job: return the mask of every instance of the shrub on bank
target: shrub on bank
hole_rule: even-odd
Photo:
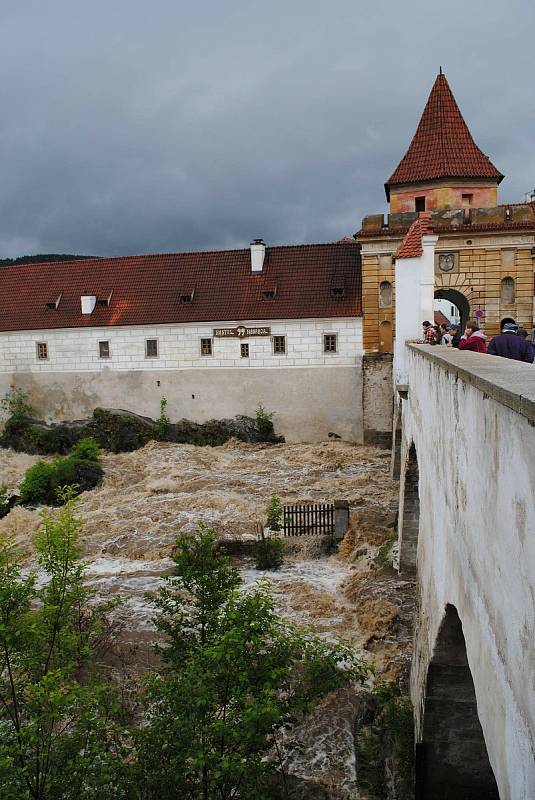
[[[92,489],[102,481],[103,471],[100,461],[100,451],[96,442],[90,438],[84,438],[77,443],[70,455],[64,458],[57,458],[49,462],[39,461],[28,469],[19,488],[19,500],[20,504],[33,503],[43,503],[49,505],[62,505],[63,501],[60,490],[67,486],[72,487],[74,495]]]
[[[284,546],[282,540],[276,537],[263,538],[258,541],[255,550],[255,567],[259,570],[274,570],[279,568],[283,563],[283,558]]]

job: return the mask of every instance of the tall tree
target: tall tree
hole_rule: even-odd
[[[309,631],[299,630],[276,614],[266,585],[252,591],[241,591],[239,575],[218,548],[213,530],[200,529],[196,536],[180,536],[175,553],[175,573],[154,599],[157,612],[156,623],[166,642],[158,648],[164,667],[147,682],[147,725],[138,733],[137,797],[147,800],[237,800],[285,797],[285,779],[278,744],[279,731],[301,719],[321,697],[337,687],[355,681],[364,681],[369,667],[357,659],[348,645],[327,643]]]
[[[95,604],[91,592],[83,583],[84,566],[79,561],[78,539],[80,520],[75,516],[73,500],[66,495],[66,504],[57,517],[45,511],[36,544],[39,569],[39,581],[35,573],[24,574],[16,550],[7,542],[0,542],[0,800],[91,800],[104,797],[120,797],[119,778],[123,754],[117,717],[119,708],[109,683],[100,677],[94,662],[96,650],[105,633],[105,618],[111,604]]]

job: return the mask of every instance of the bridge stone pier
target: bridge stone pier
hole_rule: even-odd
[[[416,797],[420,800],[535,800],[535,366],[481,354],[420,345],[406,345],[407,386],[399,387],[402,425],[400,470],[399,567],[402,574],[416,574],[417,612],[411,682],[416,731]]]

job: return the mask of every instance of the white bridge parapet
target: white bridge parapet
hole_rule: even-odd
[[[417,755],[417,797],[498,797],[491,787],[494,781],[501,800],[527,800],[535,797],[535,366],[486,355],[421,345],[408,345],[408,397],[402,403],[402,444],[399,531],[401,572],[416,572],[418,612],[411,680],[411,691],[416,717]],[[442,794],[443,785],[458,793]]]

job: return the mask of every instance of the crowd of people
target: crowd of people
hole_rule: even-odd
[[[443,345],[460,349],[500,356],[533,364],[535,356],[535,346],[533,340],[529,339],[526,329],[517,325],[513,320],[502,323],[501,333],[493,338],[487,346],[487,337],[480,328],[478,319],[469,319],[462,334],[460,325],[456,324],[444,323],[440,325],[434,325],[427,320],[423,322],[423,343],[433,345]]]

